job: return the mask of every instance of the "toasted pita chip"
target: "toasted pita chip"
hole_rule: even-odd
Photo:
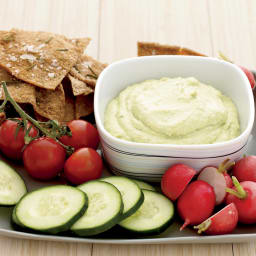
[[[163,45],[157,43],[143,42],[138,42],[137,45],[138,56],[142,56],[161,55],[185,55],[202,56],[206,56],[202,54],[197,52],[190,49],[177,46]]]
[[[82,96],[77,96],[76,98],[75,105],[76,115],[76,119],[79,119],[81,117],[87,116],[93,112],[93,94],[88,94],[90,95]]]
[[[89,44],[91,40],[91,38],[76,38],[74,39],[70,39],[69,41],[73,44],[75,44],[78,49],[80,57],[82,55],[83,55],[85,50]]]
[[[8,32],[4,31],[0,31],[0,65],[14,76],[19,79],[42,88],[53,90],[58,86],[66,75],[75,64],[81,54],[81,47],[82,43],[75,40],[73,43],[64,36],[46,32],[35,32],[13,29]],[[79,43],[79,47],[75,46]]]
[[[52,90],[48,90],[40,88],[36,88],[36,104],[34,107],[35,112],[36,112],[40,115],[46,118],[58,121],[62,121],[64,116],[65,102],[65,96],[62,84],[60,84],[54,91]]]
[[[7,85],[8,91],[13,99],[18,103],[29,103],[33,105],[36,105],[36,100],[35,87],[31,85],[22,82],[14,79],[8,72],[2,69],[0,69],[0,81],[6,81]],[[3,100],[5,96],[4,97],[4,92],[2,86],[0,86],[0,100]]]
[[[91,57],[84,54],[72,68],[70,72],[70,74],[74,76],[76,78],[92,86],[93,87],[95,87],[96,83],[96,81],[99,75],[107,65],[99,62]]]
[[[75,113],[75,99],[71,97],[66,97],[65,104],[65,109],[64,116],[62,122],[62,123],[66,124],[66,123],[75,119],[76,118]]]
[[[85,95],[87,95],[93,92],[94,90],[84,82],[80,80],[79,80],[71,75],[69,74],[68,73],[68,77],[71,83],[71,85],[73,93],[74,96]]]

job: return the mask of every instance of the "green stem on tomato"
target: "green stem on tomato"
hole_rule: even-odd
[[[3,87],[5,97],[4,101],[0,107],[0,111],[3,111],[5,106],[8,101],[12,104],[14,108],[20,116],[23,121],[24,125],[24,130],[27,131],[28,130],[27,125],[28,121],[36,127],[40,132],[46,136],[54,139],[65,149],[68,154],[72,154],[74,150],[72,147],[68,146],[65,145],[58,140],[56,132],[57,127],[59,128],[58,124],[57,122],[52,120],[51,124],[53,124],[54,128],[54,132],[52,133],[46,129],[42,126],[43,122],[38,122],[22,110],[22,109],[13,99],[9,93],[6,84],[7,83],[3,81],[1,84]],[[29,137],[29,131],[28,133],[26,132],[26,134],[24,138],[26,144],[27,144],[33,140],[33,138]],[[68,135],[70,136],[70,130]],[[45,125],[47,122],[44,123]]]

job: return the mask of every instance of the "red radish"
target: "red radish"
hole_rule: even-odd
[[[251,71],[244,67],[239,65],[237,65],[245,74],[247,77],[250,83],[252,89],[254,89],[256,83],[255,80],[253,73]],[[226,57],[223,53],[219,52],[219,58],[220,58],[228,62],[233,63],[230,59]]]
[[[162,191],[167,197],[173,201],[175,201],[182,193],[185,189],[188,184],[197,172],[192,168],[186,165],[182,164],[176,164],[172,166],[171,166],[164,174],[161,181],[161,187]]]
[[[229,174],[227,172],[223,172],[224,177],[226,182],[226,187],[228,188],[232,188],[233,187],[233,183],[231,178]],[[223,202],[225,202],[228,194],[227,191],[224,199]]]
[[[177,209],[180,216],[185,221],[180,230],[182,230],[188,225],[196,225],[202,222],[208,218],[212,213],[214,209],[215,203],[215,194],[213,188],[207,183],[201,180],[197,180],[189,184],[185,190],[182,194],[178,199],[177,204]]]
[[[221,204],[224,200],[226,195],[226,189],[227,185],[226,178],[228,181],[228,177],[224,177],[229,174],[224,174],[231,166],[235,164],[234,162],[229,162],[229,159],[227,159],[222,163],[220,164],[218,168],[217,167],[209,166],[203,168],[198,177],[198,180],[203,180],[209,184],[214,188],[214,190],[216,197],[216,205],[217,205]]]
[[[255,81],[254,76],[252,72],[246,68],[245,67],[239,66],[245,74],[247,77],[250,83],[252,89],[254,89],[255,85]]]
[[[233,169],[233,174],[240,182],[245,181],[252,181],[256,182],[256,156],[246,156],[244,157],[238,161],[236,163]]]
[[[224,177],[226,182],[226,186],[229,188],[232,188],[233,187],[233,183],[231,178],[229,174],[227,172],[223,172]]]
[[[198,229],[198,234],[200,234],[204,232],[209,235],[218,235],[230,233],[234,230],[237,225],[238,221],[238,212],[234,203],[231,203],[225,207],[203,222],[197,226],[194,226],[194,229]]]
[[[236,206],[238,213],[239,222],[243,223],[248,224],[256,223],[256,182],[250,181],[244,181],[240,183],[237,181],[236,177],[232,176],[232,180],[234,184],[234,186],[232,189],[228,188],[226,189],[229,194],[226,199],[226,203],[229,204],[233,202]]]

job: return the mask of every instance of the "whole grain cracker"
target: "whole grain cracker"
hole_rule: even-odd
[[[54,91],[40,88],[36,88],[36,104],[34,107],[35,112],[36,112],[43,117],[54,120],[58,121],[62,121],[64,116],[65,102],[65,96],[62,84],[60,84]]]
[[[74,120],[76,118],[75,113],[75,99],[71,97],[66,97],[65,102],[65,109],[63,118],[61,122],[61,123],[65,124],[70,121]]]
[[[142,56],[161,55],[184,55],[203,56],[207,56],[203,54],[202,54],[188,48],[184,48],[179,46],[163,45],[158,43],[144,42],[138,42],[137,45],[137,52],[138,56]]]
[[[93,92],[94,90],[84,82],[80,80],[79,80],[71,75],[72,74],[68,74],[68,77],[70,81],[73,93],[74,96],[85,95],[87,95]]]
[[[19,79],[42,88],[53,90],[60,84],[62,80],[77,61],[82,52],[82,48],[81,45],[86,45],[89,43],[82,42],[75,39],[73,44],[71,39],[68,39],[64,36],[46,32],[36,32],[13,29],[10,31],[0,31],[0,65],[14,76]],[[78,43],[79,47],[76,46]]]
[[[96,83],[96,81],[99,75],[107,65],[100,62],[89,56],[85,55],[84,54],[72,68],[70,72],[70,74],[74,76],[76,78],[92,86],[93,87],[95,87]]]
[[[91,94],[84,96],[81,95],[76,97],[75,104],[76,116],[75,114],[77,120],[78,119],[81,117],[87,116],[92,113],[93,113],[93,98],[94,96],[92,92]]]
[[[31,85],[14,79],[6,70],[0,69],[0,82],[3,81],[7,82],[7,87],[8,91],[13,99],[18,103],[29,103],[33,105],[33,106],[36,105],[36,100],[35,87]],[[3,100],[5,96],[4,95],[3,87],[1,85],[0,88],[0,100]]]
[[[80,57],[82,55],[83,55],[85,50],[89,44],[91,40],[91,38],[75,38],[73,39],[69,39],[69,43],[70,41],[73,45],[74,43],[78,49]]]

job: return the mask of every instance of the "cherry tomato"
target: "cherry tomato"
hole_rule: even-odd
[[[29,144],[26,148],[23,153],[23,162],[25,167],[27,171],[33,178],[41,180],[49,180],[57,176],[59,172],[63,169],[65,161],[66,153],[65,149],[57,142],[53,139],[48,137],[43,137],[36,139]]]
[[[74,120],[70,122],[67,125],[70,129],[72,133],[72,136],[64,136],[60,138],[60,140],[63,144],[74,147],[76,151],[78,148],[88,147],[92,148],[96,150],[99,144],[99,137],[97,129],[91,124],[90,123],[83,120]]]
[[[17,136],[15,136],[16,130],[18,123],[14,121],[10,120],[5,120],[0,127],[0,150],[8,157],[17,160],[22,159],[22,150],[25,144],[24,139],[25,133],[23,128],[21,127],[18,132]],[[36,137],[37,135],[37,131],[33,126],[28,134],[32,137]],[[27,126],[31,126],[30,122]]]
[[[76,184],[81,184],[87,181],[96,179],[101,177],[103,166],[102,160],[100,156],[94,149],[88,148],[81,148],[73,153],[65,162],[64,171],[66,177],[71,183]]]

